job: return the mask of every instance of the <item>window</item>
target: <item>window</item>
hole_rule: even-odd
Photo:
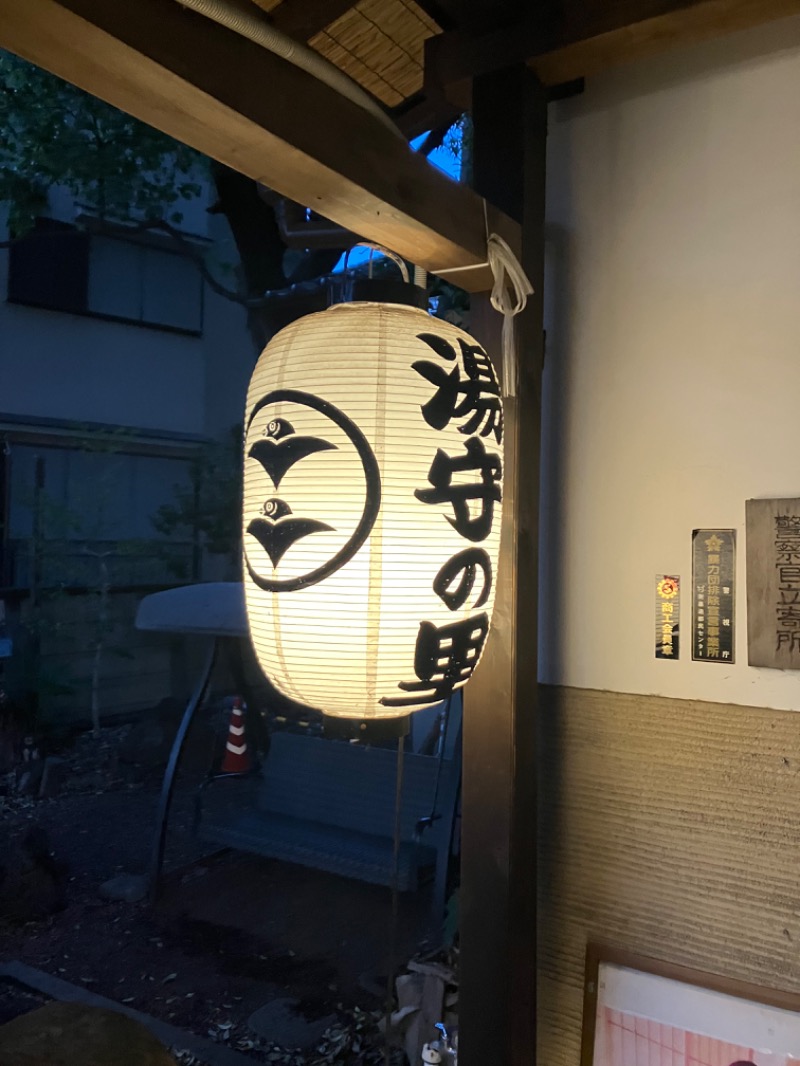
[[[8,300],[12,302],[72,312],[86,311],[87,307],[89,252],[89,237],[72,226],[47,219],[37,219],[35,229],[27,238],[11,245],[9,259]]]
[[[39,219],[33,232],[29,237],[12,245],[9,260],[8,301],[13,303],[105,318],[128,323],[198,335],[203,331],[203,282],[192,261],[178,251],[130,237],[89,233],[67,224],[48,219]]]
[[[151,521],[160,505],[174,501],[175,486],[190,486],[189,460],[183,457],[13,443],[8,458],[8,501],[5,579],[11,587],[92,587],[98,580],[98,552],[107,560],[111,585],[131,587],[170,584],[191,576],[193,549],[191,541],[160,537]]]

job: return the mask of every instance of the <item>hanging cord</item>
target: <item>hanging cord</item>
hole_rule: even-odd
[[[404,283],[409,283],[409,273],[406,263],[400,256],[389,249],[379,244],[365,241],[361,241],[348,248],[345,254],[343,266],[343,271],[347,274],[350,254],[355,248],[364,248],[369,249],[368,268],[368,277],[372,279],[374,254],[377,252],[394,262],[400,271]]]
[[[503,315],[502,340],[503,396],[516,396],[517,367],[514,318],[526,306],[527,298],[534,290],[520,263],[507,243],[495,233],[489,234],[487,220],[487,260],[492,272],[494,283],[490,298],[493,308]],[[487,208],[484,201],[484,213]]]
[[[391,880],[391,921],[388,951],[388,965],[385,1010],[385,1066],[391,1066],[390,1028],[393,1009],[393,992],[397,961],[397,948],[399,913],[399,865],[401,834],[401,812],[404,760],[404,751],[405,735],[403,732],[398,738],[396,771],[395,814],[393,846],[393,860]]]
[[[443,765],[445,755],[451,708],[453,696],[451,692],[440,714],[438,746],[439,746],[437,768],[433,798],[430,814],[418,819],[415,829],[415,842],[420,846],[423,831],[431,827],[441,816],[437,811]]]

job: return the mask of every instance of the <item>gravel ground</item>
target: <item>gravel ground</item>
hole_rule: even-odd
[[[190,833],[198,772],[179,777],[170,825],[165,890],[159,907],[106,901],[97,894],[100,883],[120,872],[143,872],[147,868],[159,791],[157,771],[142,782],[127,782],[114,755],[125,730],[106,730],[100,742],[83,736],[67,756],[71,771],[62,796],[41,802],[8,798],[0,811],[0,827],[15,834],[36,823],[47,831],[55,857],[68,868],[67,908],[44,920],[20,926],[0,924],[0,957],[20,961],[204,1036],[209,1035],[252,1054],[258,1061],[306,1062],[259,1043],[247,1027],[247,1019],[257,1007],[281,995],[297,998],[308,1019],[335,1013],[341,1027],[319,1062],[364,1063],[378,1061],[373,1029],[382,1002],[359,985],[361,971],[386,972],[386,947],[389,938],[390,898],[386,889],[233,852],[208,856]],[[401,958],[414,954],[429,903],[422,893],[403,900],[398,944]],[[41,998],[4,986],[0,988],[0,1022],[40,1004]]]

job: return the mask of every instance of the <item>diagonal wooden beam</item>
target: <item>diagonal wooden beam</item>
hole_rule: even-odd
[[[286,61],[169,0],[136,0],[136,4],[112,4],[101,0],[0,0],[0,45],[70,81],[203,152],[368,239],[383,244],[429,271],[447,276],[474,292],[492,287],[488,269],[484,267],[486,225],[483,199],[446,177],[373,116]],[[497,211],[487,207],[489,226],[519,247],[519,227]]]
[[[426,83],[459,106],[469,106],[472,78],[499,70],[515,62],[528,62],[544,85],[555,85],[597,73],[631,59],[652,55],[680,45],[712,38],[799,13],[800,0],[612,0],[551,0],[537,8],[522,21],[481,34],[458,31],[443,34],[426,41]]]

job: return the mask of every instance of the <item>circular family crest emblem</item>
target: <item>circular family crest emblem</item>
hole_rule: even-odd
[[[325,580],[352,559],[370,535],[381,506],[381,482],[378,464],[369,442],[353,420],[328,401],[297,389],[272,390],[254,405],[245,428],[245,455],[259,465],[258,475],[246,482],[245,498],[244,557],[249,576],[258,587],[269,592],[298,590]]]

